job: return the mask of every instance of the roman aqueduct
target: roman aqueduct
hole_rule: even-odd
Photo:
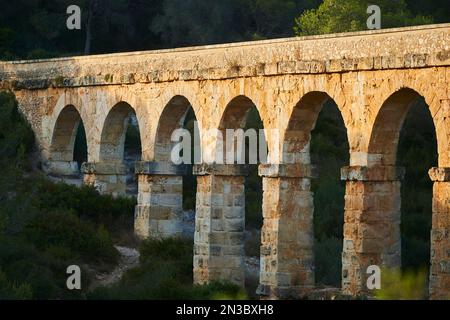
[[[438,167],[430,168],[429,175],[434,183],[431,240],[430,294],[433,299],[448,298],[450,294],[450,115],[450,24],[437,25],[362,32],[155,51],[0,63],[0,88],[14,92],[21,108],[35,132],[45,168],[49,173],[70,174],[79,169],[73,158],[74,141],[78,124],[83,123],[87,136],[88,162],[82,165],[85,183],[96,185],[104,193],[123,194],[125,184],[123,159],[124,139],[128,116],[134,111],[139,124],[142,149],[141,161],[135,166],[138,177],[138,204],[135,211],[135,232],[140,236],[168,237],[178,234],[182,199],[181,185],[185,167],[170,162],[171,132],[181,125],[188,109],[193,108],[199,127],[202,151],[216,149],[216,140],[203,134],[207,129],[239,128],[244,126],[247,111],[255,105],[266,129],[278,130],[281,140],[267,134],[268,151],[279,155],[274,164],[260,164],[259,173],[263,180],[263,221],[259,293],[274,297],[294,297],[314,286],[313,227],[313,194],[309,188],[315,175],[309,156],[310,134],[324,102],[331,98],[337,104],[347,129],[351,165],[343,168],[341,174],[346,183],[342,264],[342,290],[348,294],[357,295],[366,291],[366,269],[370,264],[397,268],[400,264],[400,189],[403,171],[396,163],[397,144],[402,123],[411,104],[417,97],[423,97],[433,118],[438,144]],[[194,282],[203,283],[217,279],[226,279],[242,285],[244,280],[243,243],[245,203],[244,194],[245,166],[234,164],[202,163],[194,167],[197,183],[194,252]]]

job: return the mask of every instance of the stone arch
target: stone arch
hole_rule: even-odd
[[[73,161],[73,156],[75,140],[78,128],[82,121],[79,111],[72,105],[67,105],[62,109],[57,118],[55,124],[51,141],[49,160],[58,161]]]
[[[245,95],[240,95],[233,98],[226,106],[222,114],[218,129],[219,131],[216,143],[216,151],[220,151],[221,147],[224,153],[215,155],[223,156],[223,158],[216,159],[219,163],[226,162],[226,160],[227,136],[226,130],[229,129],[235,130],[244,129],[247,123],[249,113],[253,107],[255,108],[264,126],[263,120],[261,116],[261,111],[253,101],[253,100]],[[257,131],[258,142],[258,153],[260,147],[265,146],[267,147],[267,142],[264,132],[261,137]],[[260,138],[264,140],[264,144],[261,144]],[[260,160],[258,156],[258,162]]]
[[[368,148],[368,160],[367,162],[369,166],[377,165],[388,166],[393,166],[396,164],[397,150],[401,129],[406,116],[412,105],[421,95],[415,90],[405,87],[391,94],[384,102],[378,112],[374,122],[370,136]]]
[[[43,162],[43,169],[50,175],[63,177],[76,176],[80,175],[79,166],[75,157],[75,143],[79,127],[83,125],[83,120],[77,108],[73,104],[69,104],[59,109],[59,114],[55,114],[55,118],[52,130],[49,139],[49,146],[46,161]],[[87,141],[85,141],[87,149]]]
[[[250,109],[255,105],[251,99],[244,95],[239,95],[231,100],[227,105],[221,119],[219,126],[220,129],[233,128],[233,129],[242,128],[245,126],[245,117]]]
[[[288,118],[282,140],[282,152],[281,157],[282,163],[279,167],[276,180],[269,175],[266,181],[274,186],[271,194],[278,193],[280,206],[285,212],[280,213],[280,217],[272,217],[279,226],[299,225],[292,233],[291,238],[284,241],[292,241],[292,247],[298,263],[297,265],[289,268],[294,286],[301,292],[309,287],[315,286],[317,281],[323,281],[316,272],[329,262],[318,259],[315,243],[320,239],[313,233],[318,221],[324,221],[323,217],[330,214],[329,210],[333,210],[336,223],[336,229],[325,229],[331,233],[321,233],[326,238],[343,237],[343,228],[344,198],[334,198],[324,194],[320,188],[321,176],[317,168],[321,163],[326,180],[333,178],[333,190],[339,190],[340,181],[340,169],[342,165],[348,165],[350,154],[350,138],[348,126],[350,122],[344,118],[350,115],[336,103],[344,103],[342,96],[334,94],[341,99],[337,101],[325,91],[314,90],[307,92],[298,99]],[[320,115],[328,116],[322,112],[331,112],[332,116],[327,120],[332,120],[343,131],[339,144],[347,155],[342,163],[336,162],[330,169],[323,159],[317,163],[311,155],[311,144],[313,133]],[[329,256],[340,257],[341,251],[330,252]],[[340,276],[340,272],[331,274],[333,279]],[[279,237],[279,246],[283,246],[283,237]],[[327,274],[327,281],[330,281],[330,274]],[[316,220],[319,216],[323,220]],[[320,224],[322,230],[324,225]],[[345,146],[340,143],[345,142]]]
[[[108,112],[104,121],[97,121],[102,124],[99,131],[101,137],[93,139],[98,142],[96,149],[96,157],[88,162],[83,164],[82,169],[84,176],[84,183],[95,187],[100,193],[111,194],[114,196],[125,195],[128,193],[135,193],[136,188],[136,184],[133,178],[129,179],[128,173],[134,172],[134,163],[125,161],[125,141],[131,114],[136,114],[135,110],[128,102],[121,101],[113,106]],[[142,146],[142,137],[138,122],[139,142]],[[139,121],[137,116],[135,121]],[[130,191],[128,187],[131,187]]]
[[[49,113],[43,116],[42,121],[42,129],[41,133],[42,139],[42,155],[45,160],[50,160],[52,157],[51,152],[52,148],[52,144],[54,144],[54,139],[59,133],[55,132],[62,127],[67,131],[69,127],[58,126],[58,123],[65,118],[64,120],[68,120],[66,112],[74,114],[74,121],[77,121],[84,126],[87,133],[89,130],[91,125],[90,120],[86,112],[86,103],[81,95],[77,93],[65,92],[55,97],[56,101],[53,105],[54,100],[48,102],[50,109]],[[94,146],[90,144],[87,136],[88,152],[92,151]],[[76,126],[72,129],[74,129],[76,136]],[[53,159],[56,159],[56,155],[53,155]]]
[[[126,102],[122,101],[113,106],[113,107],[109,112],[103,124],[101,132],[99,159],[102,162],[115,162],[120,163],[123,161],[124,155],[125,138],[130,115],[135,112],[134,108]]]
[[[171,137],[174,131],[177,129],[183,128],[186,117],[190,109],[192,109],[197,120],[197,115],[191,104],[187,98],[180,95],[176,95],[166,104],[159,118],[156,131],[154,155],[155,161],[169,161],[173,145],[178,142],[172,142]]]
[[[303,164],[310,164],[310,148],[311,132],[314,128],[320,112],[325,102],[332,99],[327,93],[319,91],[312,91],[305,94],[296,105],[291,113],[287,127],[284,134],[282,148],[282,162],[290,164],[300,163]]]
[[[343,280],[344,292],[355,293],[366,292],[365,283],[366,275],[363,271],[371,264],[376,264],[387,268],[400,269],[402,264],[401,259],[401,230],[402,212],[401,208],[402,198],[402,183],[405,173],[404,168],[397,166],[397,158],[400,135],[406,116],[418,98],[424,98],[432,119],[435,112],[429,102],[435,100],[430,96],[424,97],[412,86],[403,84],[392,91],[391,88],[379,88],[380,96],[376,101],[382,101],[381,105],[373,106],[375,113],[372,127],[368,135],[367,156],[367,166],[358,166],[346,168],[344,174],[347,180],[346,203],[346,213],[343,266],[346,276]],[[435,134],[439,139],[436,120],[433,119]]]
[[[196,186],[192,174],[192,168],[191,163],[175,163],[171,157],[173,147],[180,141],[172,141],[172,134],[178,129],[184,129],[186,120],[191,109],[196,120],[197,114],[188,99],[181,95],[174,95],[165,105],[153,129],[156,130],[154,144],[151,148],[154,150],[153,161],[140,161],[137,171],[139,183],[139,194],[135,217],[135,233],[142,238],[149,237],[162,238],[174,236],[179,236],[183,232],[181,222],[183,218],[183,211],[186,198],[195,199]],[[157,204],[154,199],[159,199]]]

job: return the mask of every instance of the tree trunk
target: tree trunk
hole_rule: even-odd
[[[91,0],[89,6],[88,18],[86,24],[86,34],[84,52],[85,55],[89,55],[91,52],[92,33],[91,29],[92,25],[92,21],[95,3],[95,0]]]

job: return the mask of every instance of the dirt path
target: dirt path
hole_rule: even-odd
[[[117,282],[121,279],[124,273],[128,270],[138,265],[139,263],[139,258],[140,254],[136,249],[127,247],[115,246],[115,248],[119,251],[120,255],[120,261],[118,266],[110,273],[97,273],[94,275],[94,279],[91,285],[90,290],[92,290],[100,286],[108,286]]]

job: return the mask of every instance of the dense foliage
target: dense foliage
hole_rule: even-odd
[[[292,36],[296,34],[316,34],[365,29],[367,1],[350,0],[215,0],[18,0],[2,2],[0,14],[0,59],[40,58],[81,54],[131,51],[194,45],[218,43]],[[448,22],[450,18],[447,0],[379,0],[374,2],[382,8],[382,28],[412,24]],[[72,4],[79,5],[82,11],[82,30],[70,30],[66,29],[67,7]]]
[[[316,9],[308,10],[302,13],[295,21],[294,31],[298,35],[304,35],[325,34],[350,31],[359,31],[367,29],[366,22],[368,18],[367,9],[369,5],[375,4],[379,6],[381,10],[381,27],[385,28],[429,24],[433,22],[432,16],[417,15],[413,14],[408,8],[406,0],[380,0],[376,1],[360,0],[324,0],[322,4]]]

